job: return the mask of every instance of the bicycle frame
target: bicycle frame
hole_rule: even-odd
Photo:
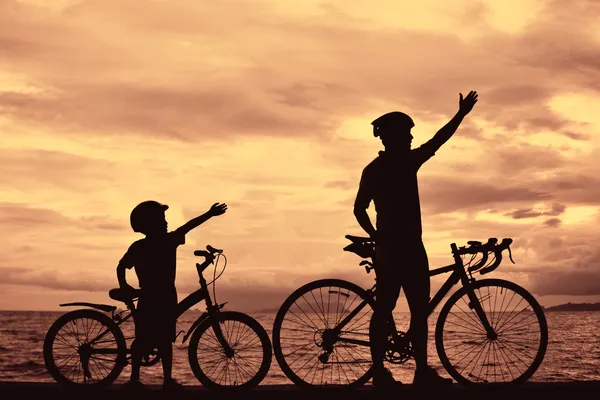
[[[445,273],[452,272],[452,273],[434,296],[428,303],[427,316],[429,317],[441,302],[445,296],[449,293],[452,287],[461,282],[463,287],[467,287],[476,280],[467,276],[461,257],[454,252],[455,263],[429,271],[430,277]],[[362,340],[339,337],[339,334],[348,323],[368,304],[368,300],[363,300],[355,309],[332,329],[338,336],[338,341],[355,344],[369,346],[369,342]],[[489,336],[493,336],[495,333],[488,320],[475,294],[472,290],[466,290],[470,300],[469,307],[474,308]],[[372,288],[366,291],[371,296],[376,297],[376,283]],[[397,331],[395,330],[391,333],[395,341],[398,339]],[[407,329],[406,336],[408,339],[411,329]]]
[[[224,349],[225,354],[234,353],[229,344],[225,339],[218,323],[217,314],[226,303],[215,305],[213,304],[208,290],[207,283],[203,275],[203,267],[208,266],[211,262],[205,264],[197,264],[198,271],[200,279],[200,288],[187,296],[176,305],[176,319],[192,307],[202,301],[205,301],[207,310],[193,323],[184,336],[182,343],[186,342],[188,338],[200,324],[208,318],[213,320],[213,327],[216,336],[219,342]],[[117,326],[119,326],[133,316],[135,322],[135,307],[132,299],[125,303],[130,311],[123,319],[119,317],[116,321]],[[106,330],[93,339],[90,343],[94,343],[100,339],[110,331]],[[98,353],[115,353],[111,348],[104,350],[97,350]],[[174,343],[178,335],[173,338]],[[127,353],[130,354],[130,349],[127,349]]]

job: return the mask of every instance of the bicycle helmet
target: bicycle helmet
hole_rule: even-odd
[[[385,114],[372,121],[374,136],[376,137],[380,136],[384,132],[393,129],[393,130],[402,129],[410,129],[415,125],[412,119],[408,115],[398,111],[394,111]]]
[[[151,225],[158,217],[162,217],[162,213],[168,209],[169,207],[152,200],[148,201],[145,201],[137,205],[132,211],[130,215],[130,223],[134,232],[145,233]]]

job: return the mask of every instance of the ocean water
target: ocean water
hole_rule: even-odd
[[[600,312],[546,312],[549,332],[548,350],[542,364],[530,381],[542,382],[600,380]],[[5,312],[0,312],[0,381],[20,381],[53,382],[45,367],[42,352],[43,341],[47,331],[51,325],[63,312]],[[182,344],[182,334],[174,345],[173,375],[186,385],[200,385],[190,369],[187,351],[189,343]],[[273,356],[272,367],[262,384],[290,384],[289,379],[284,375]],[[141,378],[144,383],[157,384],[162,383],[162,371],[160,363],[154,366],[142,368]],[[415,362],[411,360],[404,364],[391,366],[395,377],[410,383],[414,372]],[[431,364],[439,369],[441,374],[447,376],[440,363],[435,348],[433,337],[430,333],[429,348],[429,359]],[[271,336],[274,314],[249,313],[258,320]],[[189,310],[178,322],[178,330],[186,330],[200,314]],[[399,329],[408,325],[409,315],[404,313],[397,313],[396,318]],[[126,367],[116,382],[127,382],[130,372],[130,367]],[[430,317],[430,332],[434,332],[437,315]]]

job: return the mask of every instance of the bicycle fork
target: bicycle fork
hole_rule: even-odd
[[[467,294],[470,300],[468,304],[469,309],[474,310],[486,332],[488,340],[493,340],[497,339],[497,333],[491,325],[483,308],[480,300],[472,289],[468,289]]]

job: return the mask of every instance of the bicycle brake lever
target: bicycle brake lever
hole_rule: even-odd
[[[513,259],[512,260],[512,255],[510,245],[508,248],[509,254],[509,258],[514,265],[515,263]]]

